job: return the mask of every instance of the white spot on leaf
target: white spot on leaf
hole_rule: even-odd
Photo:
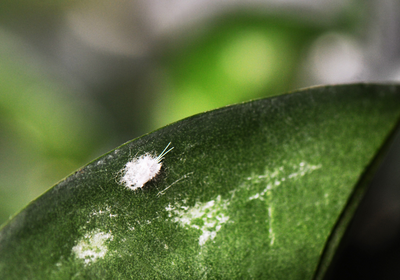
[[[111,218],[115,218],[118,217],[118,214],[113,214],[111,211],[111,207],[107,205],[104,209],[104,207],[97,211],[96,210],[92,212],[89,216],[91,218],[95,216],[99,216],[103,215],[107,216]]]
[[[207,241],[215,239],[217,233],[221,228],[222,224],[227,223],[230,218],[224,213],[229,203],[228,200],[221,200],[221,196],[217,196],[216,200],[212,200],[204,203],[197,202],[193,207],[189,207],[178,205],[172,206],[170,203],[165,209],[169,212],[169,217],[176,216],[172,219],[185,228],[193,228],[201,231],[201,235],[199,237],[199,245],[203,246]]]
[[[275,234],[273,230],[273,210],[271,206],[269,207],[268,208],[269,225],[269,229],[270,245],[272,246],[274,244],[275,238]]]
[[[267,191],[272,189],[280,185],[288,180],[293,180],[304,176],[311,173],[316,170],[321,168],[321,165],[312,165],[305,162],[301,162],[297,165],[293,165],[293,172],[289,174],[285,173],[283,167],[276,169],[272,172],[268,172],[263,175],[258,175],[246,178],[247,180],[251,180],[255,183],[266,182],[267,184],[266,188],[262,192],[254,194],[247,199],[252,200],[257,199],[264,200],[264,196],[267,192]],[[271,184],[273,181],[273,185]]]
[[[72,252],[74,253],[76,257],[83,260],[86,265],[95,262],[100,258],[104,258],[108,250],[106,245],[106,241],[114,239],[110,233],[104,233],[99,230],[95,230],[86,234],[83,238],[79,240],[77,244],[72,248]]]

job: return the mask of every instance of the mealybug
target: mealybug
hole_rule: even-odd
[[[151,180],[159,173],[162,166],[162,161],[165,155],[173,149],[173,147],[167,150],[171,143],[171,141],[165,148],[159,156],[155,157],[148,153],[143,155],[138,158],[134,158],[130,161],[126,163],[125,167],[121,170],[122,174],[120,181],[120,183],[124,185],[131,190],[135,190],[144,186],[147,182]]]

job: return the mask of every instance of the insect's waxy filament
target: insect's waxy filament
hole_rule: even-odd
[[[157,162],[161,162],[166,154],[171,151],[174,147],[172,147],[168,150],[166,149],[170,146],[171,142],[168,143],[168,144],[161,153],[156,159],[157,159]]]

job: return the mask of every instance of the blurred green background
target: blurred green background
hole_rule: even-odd
[[[150,0],[16,1],[2,0],[0,4],[0,224],[61,179],[94,158],[127,141],[182,118],[219,107],[256,98],[275,95],[306,86],[363,81],[398,81],[400,77],[400,23],[399,19],[400,3],[396,0],[335,0],[292,0],[246,1],[176,0],[164,1]]]

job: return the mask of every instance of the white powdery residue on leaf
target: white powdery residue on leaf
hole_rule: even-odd
[[[173,221],[178,222],[183,228],[193,228],[201,231],[201,235],[199,237],[199,245],[202,246],[209,240],[215,239],[217,233],[221,228],[221,226],[229,221],[229,216],[225,215],[224,210],[225,212],[229,203],[228,200],[221,200],[221,196],[219,196],[214,200],[203,203],[198,202],[192,207],[188,207],[177,205],[173,206],[170,204],[165,208],[169,213],[169,217],[174,216]]]
[[[108,216],[110,218],[114,218],[118,217],[118,214],[113,214],[111,211],[111,207],[107,205],[104,209],[104,207],[97,211],[96,210],[92,212],[89,216],[91,218],[95,216]]]
[[[257,199],[264,200],[264,195],[270,190],[274,188],[279,186],[286,181],[295,179],[306,175],[311,173],[316,170],[321,168],[321,165],[312,165],[305,162],[301,162],[297,165],[294,165],[293,168],[292,173],[288,174],[289,172],[285,171],[284,167],[277,168],[272,172],[268,172],[262,175],[254,175],[245,179],[250,180],[254,183],[267,183],[267,187],[261,192],[253,195],[248,198],[248,200],[252,200]]]
[[[162,165],[162,161],[164,157],[167,153],[173,149],[173,147],[168,150],[167,149],[171,143],[169,143],[165,148],[160,155],[155,157],[148,153],[145,154],[137,158],[133,158],[131,161],[127,162],[123,169],[121,170],[122,176],[119,182],[131,190],[136,190],[143,187],[146,183],[154,178],[160,172]]]
[[[104,258],[108,250],[108,249],[105,243],[109,240],[113,240],[113,236],[109,233],[104,233],[99,230],[95,230],[84,235],[72,249],[72,251],[76,257],[83,260],[86,265],[95,262],[100,258]]]
[[[249,201],[250,200],[261,198],[259,199],[264,200],[261,196],[260,198],[260,193],[258,193],[254,195],[249,197]]]
[[[274,221],[273,216],[273,209],[270,205],[270,207],[268,207],[269,227],[269,231],[270,243],[271,247],[274,243],[275,239],[275,234],[273,230],[273,225]]]
[[[312,172],[317,169],[321,168],[321,165],[311,165],[307,163],[303,162],[302,161],[299,165],[298,171],[297,169],[296,172],[294,172],[287,176],[287,179],[297,178],[298,177],[302,177]],[[297,167],[295,166],[294,166],[295,168]]]

